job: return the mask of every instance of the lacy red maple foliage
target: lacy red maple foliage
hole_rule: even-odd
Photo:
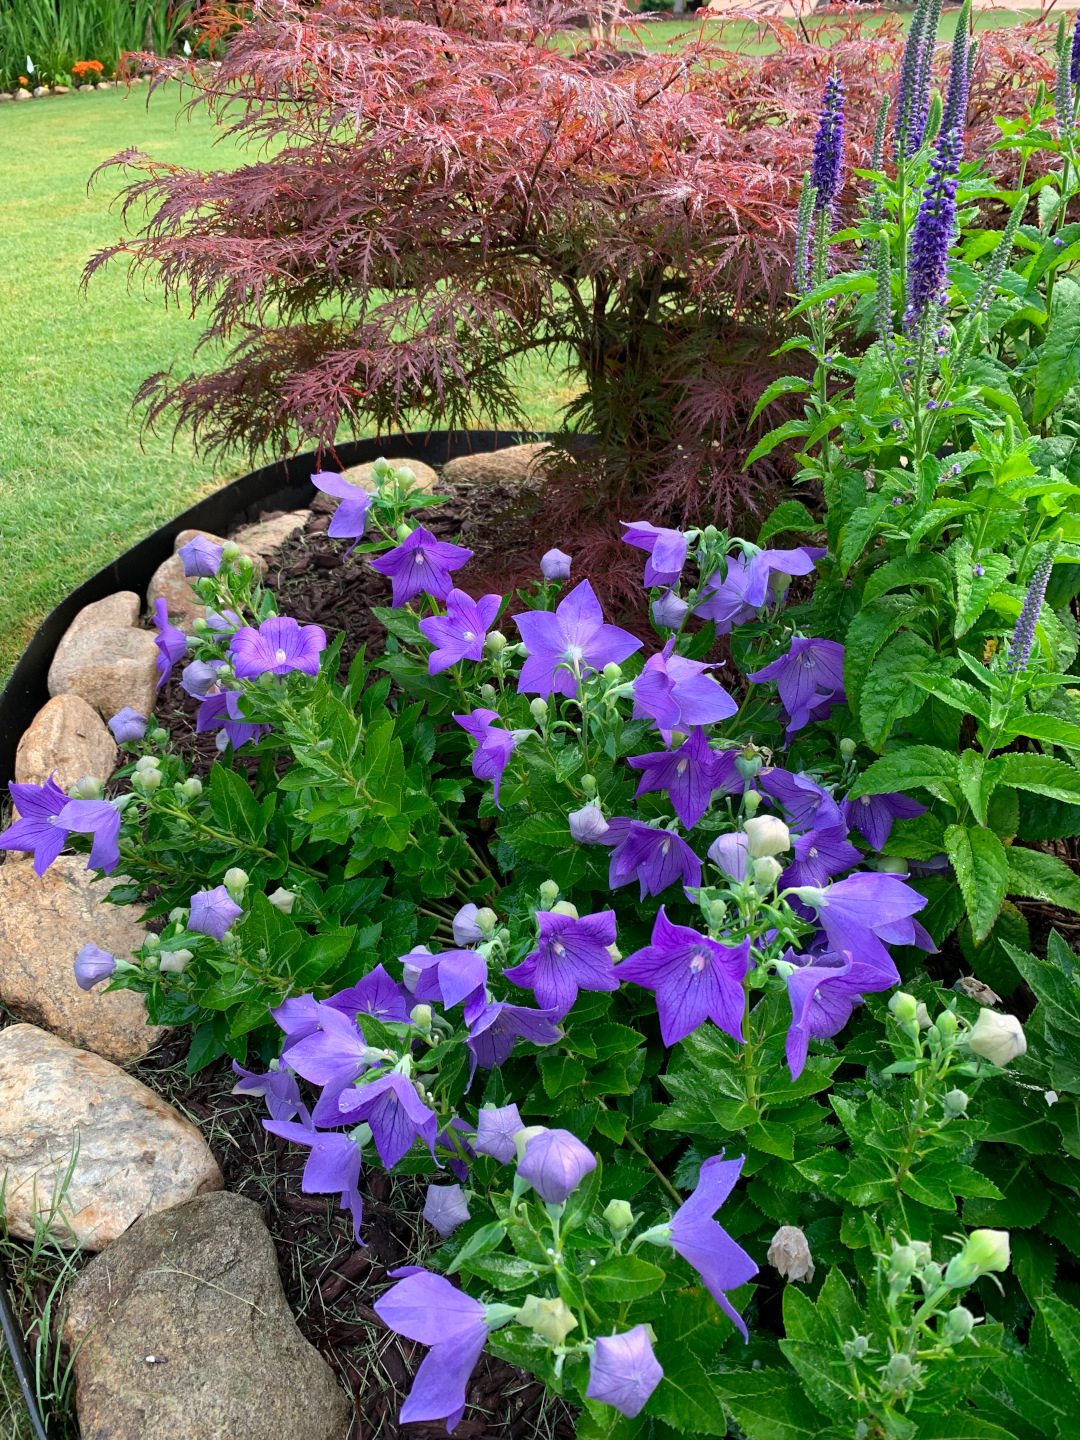
[[[531,352],[565,361],[578,394],[567,423],[600,441],[555,485],[555,515],[614,546],[615,520],[640,514],[686,522],[730,519],[783,477],[776,459],[741,472],[751,443],[744,421],[770,375],[787,292],[798,191],[809,158],[825,76],[835,65],[845,76],[849,205],[862,185],[850,172],[866,162],[881,94],[895,83],[902,36],[895,17],[868,29],[855,8],[834,16],[827,49],[781,24],[764,25],[777,44],[768,56],[728,49],[722,29],[678,51],[646,52],[630,32],[620,53],[594,53],[567,29],[568,12],[518,1],[459,0],[449,7],[426,0],[266,0],[247,22],[223,6],[201,12],[205,37],[224,57],[219,69],[180,58],[156,64],[156,83],[180,75],[231,134],[255,147],[244,166],[199,173],[130,150],[109,163],[140,173],[125,193],[125,216],[150,216],[130,239],[93,257],[87,275],[118,255],[209,316],[204,340],[229,347],[221,364],[201,373],[151,375],[138,394],[152,422],[169,415],[208,451],[325,448],[351,427],[522,422],[513,367]],[[993,116],[1020,113],[1038,78],[1052,79],[1041,31],[1023,26],[985,41],[973,88],[969,153],[997,137]]]

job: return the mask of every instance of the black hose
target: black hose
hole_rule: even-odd
[[[12,1308],[8,1291],[2,1268],[0,1268],[0,1322],[23,1398],[29,1414],[35,1440],[53,1440],[53,1433],[39,1413],[34,1383],[34,1373],[27,1353],[23,1334]]]

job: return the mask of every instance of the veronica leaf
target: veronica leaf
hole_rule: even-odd
[[[954,825],[947,828],[945,834],[946,849],[962,892],[976,942],[981,941],[990,931],[1004,901],[1010,876],[1010,867],[1005,850],[997,836],[983,828]]]

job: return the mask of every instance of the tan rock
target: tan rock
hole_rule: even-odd
[[[100,1250],[124,1233],[136,1219],[181,1204],[203,1192],[222,1189],[221,1173],[200,1132],[150,1089],[101,1056],[77,1048],[35,1026],[19,1023],[0,1032],[0,1174],[5,1175],[4,1209],[8,1228],[17,1238],[33,1238],[35,1214],[47,1221],[49,1231],[62,1246]],[[70,1165],[71,1177],[64,1194],[61,1188]]]
[[[31,99],[31,93],[27,89],[20,87],[14,94],[13,98],[17,101],[27,101]]]
[[[491,452],[462,456],[448,462],[443,471],[444,483],[494,483],[515,484],[543,476],[543,470],[538,458],[551,447],[546,442],[533,442],[504,448]]]
[[[68,631],[60,642],[48,674],[48,688],[51,696],[72,693],[82,696],[106,721],[127,705],[147,717],[152,713],[155,697],[157,650],[152,632],[132,627],[96,626],[89,629]]]
[[[141,606],[139,596],[133,591],[120,591],[99,601],[90,604],[80,610],[68,628],[66,635],[101,627],[115,628],[132,627],[138,624]]]
[[[121,1063],[144,1054],[167,1032],[166,1027],[149,1026],[144,997],[128,990],[105,993],[103,985],[88,992],[77,987],[73,971],[74,958],[84,945],[93,944],[124,960],[141,945],[146,933],[140,922],[141,908],[104,903],[118,876],[95,882],[86,868],[86,856],[60,856],[40,878],[29,865],[0,866],[0,999],[21,1019],[49,1030],[66,1040]]]
[[[297,529],[303,528],[310,516],[310,509],[301,509],[243,526],[231,538],[245,551],[266,561]]]
[[[406,465],[411,469],[416,477],[420,490],[425,493],[431,492],[438,481],[437,473],[428,464],[406,458],[396,458],[391,461],[395,468]],[[377,488],[373,475],[374,461],[351,467],[342,472],[342,477],[345,481],[371,493]]]
[[[65,1344],[75,1355],[76,1400],[82,1440],[269,1440],[270,1436],[306,1440],[345,1440],[352,1408],[328,1364],[299,1331],[283,1294],[274,1246],[257,1203],[223,1191],[194,1199],[168,1212],[143,1218],[82,1271],[65,1296]]]
[[[19,742],[15,763],[15,778],[18,783],[42,784],[53,771],[57,782],[66,792],[84,775],[92,775],[103,781],[107,780],[116,767],[118,751],[116,743],[97,712],[80,696],[73,693],[59,695],[49,701],[39,712]]]

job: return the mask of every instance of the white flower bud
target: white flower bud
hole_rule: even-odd
[[[203,786],[201,779],[197,777],[191,777],[182,783],[181,789],[186,799],[191,799],[197,798],[202,794]]]
[[[431,1029],[432,1015],[431,1005],[421,1003],[414,1006],[410,1012],[410,1021],[423,1033],[429,1033]]]
[[[163,778],[159,770],[153,769],[145,769],[134,774],[132,778],[133,788],[148,796],[153,793],[163,784]]]
[[[102,797],[104,788],[101,781],[97,777],[90,775],[84,775],[78,779],[68,792],[72,799],[98,799]]]
[[[230,896],[236,904],[240,904],[245,890],[249,882],[249,876],[246,871],[238,867],[232,867],[225,873],[224,880],[225,887]]]
[[[135,768],[135,773],[142,773],[149,770],[156,770],[160,768],[161,762],[158,757],[149,755],[142,755],[136,763]]]
[[[179,975],[183,973],[187,966],[194,957],[194,953],[186,948],[172,951],[161,954],[160,967],[161,972]]]
[[[572,902],[560,900],[551,906],[551,913],[563,915],[575,919],[579,919],[579,913],[576,907]]]
[[[785,1280],[810,1282],[814,1279],[815,1267],[806,1236],[800,1228],[787,1225],[780,1227],[773,1237],[767,1253],[767,1260]]]
[[[487,635],[484,645],[485,652],[491,655],[499,655],[506,647],[508,642],[506,636],[501,632],[497,630],[491,630]]]
[[[968,1048],[977,1056],[1000,1068],[1007,1066],[1012,1060],[1025,1054],[1027,1049],[1026,1039],[1022,1025],[1016,1017],[1011,1015],[1001,1015],[984,1007],[968,1036]]]
[[[747,819],[744,823],[744,830],[747,837],[747,851],[751,859],[777,855],[791,849],[791,837],[787,825],[777,817],[766,815]]]
[[[1010,1263],[1009,1233],[1005,1231],[984,1229],[974,1231],[969,1235],[964,1250],[950,1261],[944,1276],[945,1283],[956,1288],[965,1288],[982,1274],[1005,1271]]]
[[[602,1213],[602,1217],[614,1235],[621,1236],[632,1228],[635,1218],[631,1208],[627,1201],[620,1199],[612,1199]]]
[[[518,1323],[545,1339],[554,1347],[562,1345],[570,1331],[578,1326],[578,1321],[561,1297],[545,1299],[529,1294],[518,1314]]]
[[[943,1097],[943,1105],[946,1116],[951,1119],[957,1118],[965,1114],[969,1101],[968,1095],[960,1089],[954,1088]]]
[[[783,870],[783,866],[772,856],[766,856],[753,860],[753,876],[756,887],[763,892],[773,889]]]
[[[267,897],[269,903],[285,915],[291,915],[297,898],[297,893],[280,887]]]
[[[902,1026],[913,1026],[917,1024],[918,1010],[918,1003],[913,995],[898,990],[891,997],[888,1004],[889,1011]]]
[[[542,721],[546,718],[548,711],[548,703],[543,697],[537,697],[531,701],[529,708],[530,713],[535,720]]]
[[[549,909],[553,906],[559,895],[559,886],[552,880],[548,879],[541,883],[539,890],[541,908]]]

